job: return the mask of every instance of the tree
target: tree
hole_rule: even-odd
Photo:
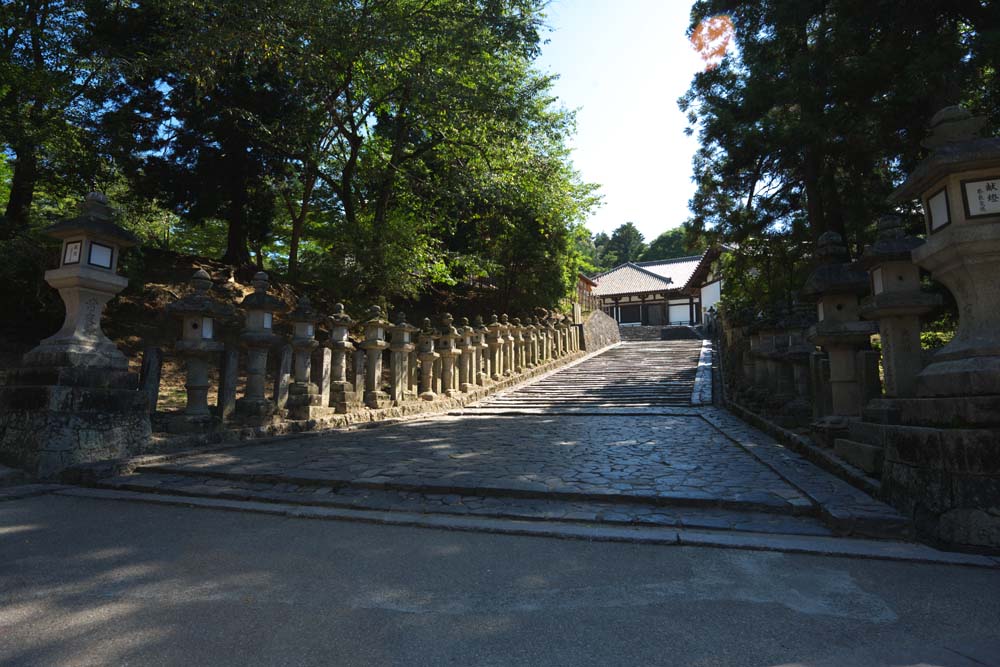
[[[707,247],[703,239],[689,239],[686,228],[682,226],[678,226],[662,233],[651,243],[641,257],[641,261],[651,261],[683,257],[702,253]]]
[[[89,36],[85,16],[87,3],[82,0],[5,0],[0,7],[0,150],[13,156],[12,173],[5,203],[5,214],[0,221],[0,239],[27,230],[37,185],[42,182],[61,190],[75,186],[84,188],[96,170],[94,156],[86,152],[87,141],[84,130],[86,119],[95,112],[87,94],[105,86],[112,73],[112,63],[102,57]]]
[[[612,265],[638,261],[647,248],[643,236],[632,222],[627,222],[615,229],[606,245],[605,253],[607,258],[611,261]]]
[[[924,154],[919,144],[930,116],[944,105],[961,103],[997,119],[998,35],[992,13],[981,1],[963,0],[948,4],[915,3],[904,12],[891,0],[771,0],[763,3],[738,0],[698,0],[692,9],[691,32],[709,18],[726,14],[732,21],[735,48],[717,66],[698,74],[679,103],[698,132],[701,146],[694,159],[696,192],[690,203],[693,214],[689,222],[693,234],[747,248],[780,238],[799,249],[788,256],[800,262],[809,262],[814,241],[825,231],[839,232],[856,254],[871,237],[871,222],[888,211],[887,196]]]

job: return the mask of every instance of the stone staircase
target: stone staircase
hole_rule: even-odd
[[[699,340],[703,338],[699,331],[699,327],[686,325],[666,326],[619,326],[621,340],[633,342],[646,341],[692,340]]]
[[[517,390],[492,397],[478,404],[474,408],[517,410],[547,408],[642,408],[690,405],[702,346],[702,341],[682,341],[625,343],[602,354]]]
[[[620,337],[622,341],[657,341],[661,339],[661,330],[664,328],[660,326],[619,326]]]

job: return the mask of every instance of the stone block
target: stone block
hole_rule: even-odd
[[[883,447],[872,445],[841,438],[837,438],[835,442],[834,449],[837,455],[852,465],[864,471],[870,475],[877,476],[881,474],[884,457]]]

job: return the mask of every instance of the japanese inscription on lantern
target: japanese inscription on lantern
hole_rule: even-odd
[[[988,216],[1000,214],[1000,177],[984,180],[962,182],[964,196],[968,217]]]

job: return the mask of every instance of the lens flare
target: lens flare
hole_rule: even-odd
[[[693,47],[704,61],[706,70],[711,70],[719,65],[726,53],[729,44],[734,34],[734,27],[730,17],[726,15],[717,15],[701,21],[691,35],[690,40]]]

